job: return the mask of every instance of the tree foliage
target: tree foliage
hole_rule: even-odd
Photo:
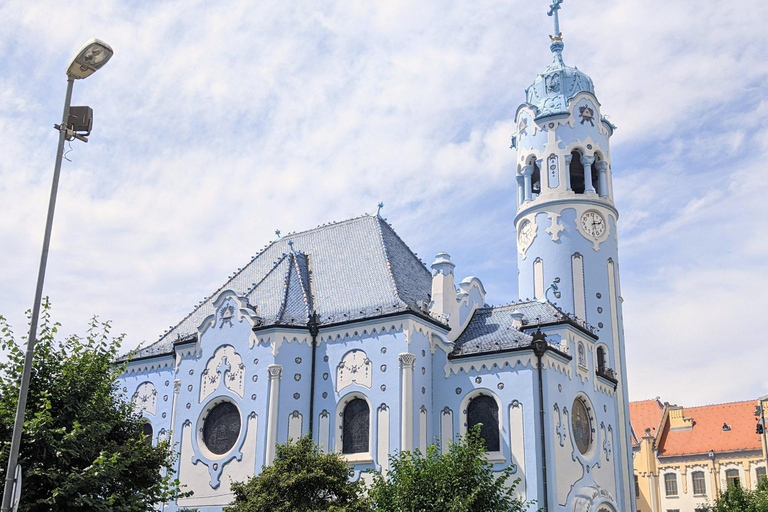
[[[714,504],[704,506],[696,509],[700,512],[768,512],[768,482],[764,478],[759,484],[757,490],[746,490],[738,485],[729,486],[717,499]]]
[[[350,482],[348,465],[336,454],[323,454],[308,436],[304,436],[297,441],[277,446],[275,459],[272,465],[264,467],[261,473],[244,482],[236,482],[231,485],[236,498],[231,506],[225,510],[229,512],[361,512],[368,510],[362,481]]]
[[[386,512],[516,512],[528,510],[528,504],[515,495],[514,487],[520,480],[508,483],[515,468],[506,467],[498,478],[494,476],[491,464],[486,461],[485,445],[478,426],[450,446],[448,452],[441,454],[436,446],[430,444],[424,457],[418,451],[410,452],[406,451],[390,458],[391,469],[386,475],[375,473],[370,495],[376,511]]]
[[[167,441],[152,445],[143,433],[144,420],[134,413],[131,405],[119,397],[115,379],[122,369],[114,366],[122,337],[110,337],[110,323],[92,319],[85,337],[72,336],[62,340],[56,338],[60,324],[52,322],[47,298],[43,305],[37,344],[35,351],[19,460],[23,472],[20,511],[109,511],[128,512],[152,510],[154,504],[173,499],[178,495],[178,482],[171,478],[173,455]],[[0,347],[7,355],[0,365],[0,476],[5,477],[27,340],[18,343],[5,319],[0,316]]]

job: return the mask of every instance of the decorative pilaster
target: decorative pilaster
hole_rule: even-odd
[[[171,418],[171,425],[170,440],[171,446],[173,446],[175,429],[176,413],[178,401],[178,396],[180,391],[181,385],[181,379],[175,379],[174,384],[172,405]]]
[[[608,188],[607,175],[608,163],[603,160],[595,163],[595,167],[599,174],[598,192],[600,197],[604,198],[608,198]]]
[[[401,369],[401,451],[413,450],[413,393],[412,389],[413,373],[416,357],[413,353],[402,353],[398,356]]]
[[[530,202],[532,199],[532,183],[531,178],[534,171],[534,167],[530,165],[523,168],[524,186],[524,202]]]
[[[520,174],[516,176],[517,188],[517,203],[518,207],[523,204],[525,198],[524,193],[524,176]]]
[[[564,155],[565,164],[564,171],[566,186],[567,191],[572,191],[570,171],[570,165],[572,161],[573,155],[569,153],[569,154]]]
[[[590,192],[594,193],[595,191],[592,181],[592,166],[595,161],[595,156],[583,155],[580,160],[582,164],[584,169],[584,173],[585,193]]]
[[[268,365],[268,372],[269,385],[268,408],[267,426],[266,455],[265,466],[273,462],[275,455],[277,439],[279,394],[280,382],[282,371],[282,366],[278,365]]]

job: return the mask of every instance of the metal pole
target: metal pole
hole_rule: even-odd
[[[51,234],[59,179],[66,136],[66,127],[68,123],[69,111],[74,81],[74,77],[68,77],[67,88],[63,112],[53,178],[44,238],[36,289],[32,312],[27,348],[20,387],[14,427],[4,487],[2,506],[2,512],[10,512],[15,473],[19,455],[20,443],[23,427],[36,339],[36,334],[39,318]]]

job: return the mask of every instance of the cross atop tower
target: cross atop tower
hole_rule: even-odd
[[[558,11],[560,10],[563,0],[552,0],[552,3],[548,12],[548,16],[554,17],[554,35],[550,37],[552,41],[562,41],[562,33],[560,32],[559,19]]]

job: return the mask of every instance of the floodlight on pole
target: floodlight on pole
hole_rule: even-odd
[[[10,512],[17,507],[21,494],[21,472],[18,466],[18,460],[31,374],[43,289],[59,180],[65,141],[75,138],[87,142],[82,132],[89,134],[92,123],[92,110],[88,107],[70,107],[74,80],[87,78],[106,64],[114,53],[112,49],[107,43],[95,38],[88,41],[77,53],[67,68],[67,87],[61,124],[53,127],[60,132],[42,250],[25,357],[20,387],[14,426],[5,479],[1,511]]]

